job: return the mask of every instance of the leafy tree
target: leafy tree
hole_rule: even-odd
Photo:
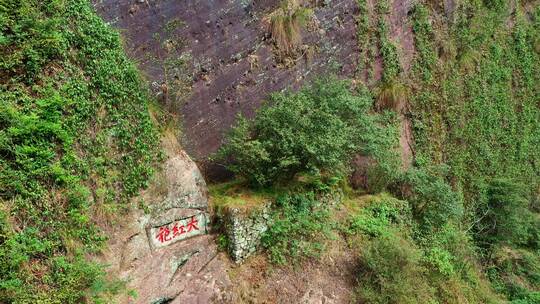
[[[240,117],[237,124],[230,132],[226,143],[217,154],[217,159],[227,161],[227,167],[233,172],[247,179],[255,185],[266,185],[282,179],[288,179],[301,172],[339,176],[347,172],[350,159],[357,153],[391,158],[394,153],[397,136],[389,126],[387,117],[370,113],[373,102],[372,96],[365,90],[353,93],[348,82],[330,78],[318,80],[296,93],[290,92],[274,94],[270,98],[270,102],[260,109],[252,121]]]
[[[451,221],[458,222],[463,214],[463,202],[459,196],[441,177],[428,173],[423,170],[411,169],[403,177],[402,196],[410,202],[413,211],[413,215],[420,225],[420,230],[424,233],[429,233],[444,226],[447,222]]]

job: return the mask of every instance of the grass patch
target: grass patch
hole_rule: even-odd
[[[376,90],[377,99],[376,100],[376,108],[378,111],[391,110],[398,111],[405,107],[406,103],[408,102],[408,98],[410,94],[410,91],[407,86],[398,80],[394,79],[387,82],[382,82]]]
[[[310,8],[303,6],[302,1],[300,0],[283,0],[280,5],[280,7],[270,14],[270,33],[273,41],[278,51],[279,56],[282,60],[287,57],[295,58],[302,41],[302,30],[311,18],[313,12]]]
[[[225,183],[209,185],[210,203],[215,212],[219,213],[228,208],[233,208],[251,210],[249,209],[261,207],[270,200],[274,199],[276,195],[276,191],[269,189],[262,189],[254,190],[247,187],[243,181],[232,181]]]

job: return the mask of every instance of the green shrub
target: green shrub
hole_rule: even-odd
[[[321,79],[296,93],[289,92],[272,95],[269,104],[261,108],[252,122],[241,117],[229,135],[226,143],[220,150],[216,158],[227,162],[227,167],[236,174],[246,178],[255,185],[266,185],[281,180],[289,180],[296,174],[304,172],[334,176],[342,176],[347,172],[350,159],[357,153],[373,155],[380,151],[392,151],[397,139],[396,133],[389,134],[382,116],[368,113],[373,103],[372,97],[364,89],[357,94],[352,93],[347,82],[330,79]]]
[[[474,262],[475,256],[473,243],[468,236],[455,225],[446,224],[435,231],[419,232],[422,227],[414,224],[408,202],[383,195],[370,198],[365,207],[352,212],[343,230],[349,239],[349,243],[356,247],[360,253],[357,296],[366,303],[496,303],[499,301],[489,287],[489,282],[483,278],[479,268]]]
[[[483,0],[484,5],[490,9],[501,10],[507,7],[507,3],[503,0]]]
[[[538,8],[524,2],[514,3],[511,14],[508,0],[462,1],[452,13],[452,22],[442,21],[435,11],[417,5],[413,13],[413,27],[417,53],[412,78],[417,80],[411,100],[411,109],[415,143],[415,160],[422,170],[436,166],[446,166],[449,170],[442,174],[458,197],[462,198],[464,215],[459,222],[453,221],[453,225],[459,225],[473,240],[468,254],[456,254],[453,248],[460,248],[457,244],[442,247],[454,256],[454,262],[477,260],[486,272],[495,290],[513,301],[531,302],[539,288],[526,273],[535,272],[535,263],[524,263],[525,251],[538,255],[538,213],[529,206],[528,193],[539,186],[539,129],[538,87],[540,60],[535,47],[539,31],[537,14]],[[482,279],[472,271],[458,273],[469,288]],[[416,217],[425,218],[423,201],[410,198]],[[441,56],[437,61],[436,48],[443,52],[445,43],[456,47],[456,56]],[[451,204],[431,208],[441,214],[456,214]],[[427,245],[439,237],[440,231],[435,231],[435,235],[421,231]],[[430,224],[441,222],[442,217],[436,215]],[[428,260],[432,268],[443,262]],[[450,202],[449,196],[443,195],[443,202]],[[437,37],[445,37],[445,41],[437,42]],[[429,258],[444,257],[439,253]],[[514,24],[507,27],[509,20]],[[454,270],[462,268],[454,266]]]
[[[540,284],[540,258],[537,252],[531,251],[524,249],[517,249],[506,246],[493,248],[491,255],[491,261],[487,268],[487,272],[496,290],[501,293],[505,294],[512,303],[538,303],[540,292],[539,288]]]
[[[357,291],[360,297],[367,303],[436,303],[434,289],[430,286],[425,275],[426,271],[421,261],[422,251],[409,241],[399,236],[398,232],[394,232],[368,242],[360,250],[360,268],[362,271],[359,276],[359,286]]]
[[[498,292],[505,294],[512,303],[537,303],[540,283],[540,259],[538,243],[538,216],[531,207],[529,199],[528,187],[521,183],[510,179],[499,178],[492,180],[485,185],[485,203],[479,206],[474,236],[479,246],[483,248],[484,258],[487,265],[486,270],[493,285]]]
[[[494,179],[489,184],[487,190],[487,202],[486,206],[479,206],[479,210],[477,216],[480,220],[478,221],[477,228],[476,237],[481,244],[493,246],[504,245],[525,246],[533,243],[535,228],[534,215],[529,208],[529,203],[527,189],[524,184],[507,179]]]
[[[443,226],[450,221],[459,222],[463,213],[463,204],[461,199],[443,179],[437,176],[427,173],[423,170],[411,169],[403,177],[402,197],[410,202],[414,217],[419,222],[421,232],[429,233]]]
[[[408,203],[383,194],[382,196],[372,198],[366,207],[362,208],[358,213],[351,215],[345,232],[350,235],[354,235],[360,233],[373,237],[377,237],[392,232],[389,228],[393,226],[402,228],[403,231],[411,228],[411,215]]]
[[[324,246],[321,242],[334,227],[334,225],[327,207],[318,202],[313,192],[306,193],[286,194],[277,198],[275,209],[272,215],[272,223],[268,230],[262,237],[262,245],[268,252],[271,261],[278,264],[284,264],[288,262],[296,262],[307,257],[316,257],[324,250]]]
[[[389,84],[396,81],[398,76],[402,73],[403,70],[400,63],[398,53],[398,49],[395,43],[390,38],[390,30],[386,18],[390,13],[390,2],[386,0],[381,0],[377,2],[375,7],[378,19],[377,29],[377,33],[379,41],[378,46],[383,65],[382,80],[383,84]]]
[[[415,45],[418,53],[418,57],[414,67],[416,73],[418,73],[422,80],[427,82],[432,79],[432,70],[437,61],[437,56],[435,50],[433,29],[430,22],[428,9],[420,3],[417,3],[414,7],[412,12],[413,14],[413,26]]]

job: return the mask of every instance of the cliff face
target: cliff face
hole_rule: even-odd
[[[302,30],[299,55],[285,60],[277,56],[276,48],[269,35],[269,15],[279,7],[281,1],[275,0],[253,1],[248,0],[226,1],[211,1],[193,0],[180,2],[172,0],[157,1],[153,0],[95,0],[94,5],[102,17],[120,30],[125,40],[127,53],[138,61],[139,66],[168,109],[181,115],[183,124],[182,143],[187,152],[199,165],[204,174],[209,178],[220,174],[220,167],[207,167],[203,160],[220,146],[223,136],[232,124],[239,113],[251,117],[270,93],[289,88],[296,89],[305,81],[317,75],[332,73],[345,77],[356,79],[370,85],[381,77],[383,63],[376,44],[372,54],[373,60],[366,65],[358,63],[362,54],[366,54],[369,43],[362,42],[357,34],[357,22],[361,12],[356,0],[325,1],[312,1],[308,4],[313,10],[313,17]],[[398,47],[400,64],[405,72],[409,71],[414,51],[412,29],[407,15],[412,6],[412,1],[406,0],[391,1],[388,15],[384,16],[389,27],[390,38]],[[367,13],[372,23],[376,23],[376,1],[367,1]],[[411,138],[402,138],[405,158],[410,158],[411,153],[407,145]],[[411,134],[405,130],[401,133],[406,136]]]
[[[295,88],[311,77],[332,72],[348,77],[355,75],[359,53],[356,35],[356,19],[358,8],[355,0],[327,1],[314,6],[314,16],[303,32],[302,49],[306,52],[288,62],[283,62],[276,57],[274,47],[269,38],[267,16],[280,5],[278,0],[255,1],[244,0],[232,1],[160,1],[102,0],[95,3],[98,12],[120,30],[125,38],[128,52],[138,61],[141,68],[155,87],[165,82],[168,90],[167,103],[170,109],[183,115],[184,147],[195,160],[207,156],[219,147],[223,134],[233,123],[238,112],[250,116],[270,93],[291,87]]]

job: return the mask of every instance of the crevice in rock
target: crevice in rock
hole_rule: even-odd
[[[128,237],[125,242],[122,249],[120,260],[120,267],[121,269],[125,269],[127,265],[125,264],[129,261],[126,261],[126,256],[125,251],[126,253],[127,248],[132,240],[140,234],[138,233],[134,233],[134,234]]]
[[[149,303],[151,304],[167,304],[172,303],[172,301],[177,297],[162,297],[164,298],[159,298]]]
[[[213,255],[211,259],[202,266],[198,272],[199,273],[201,273],[213,260],[217,257],[218,253],[216,252],[217,253]]]
[[[198,249],[193,251],[192,251],[182,256],[177,260],[176,264],[175,269],[167,285],[168,287],[171,284],[178,272],[189,260],[192,257],[196,254],[197,254],[201,251]]]

